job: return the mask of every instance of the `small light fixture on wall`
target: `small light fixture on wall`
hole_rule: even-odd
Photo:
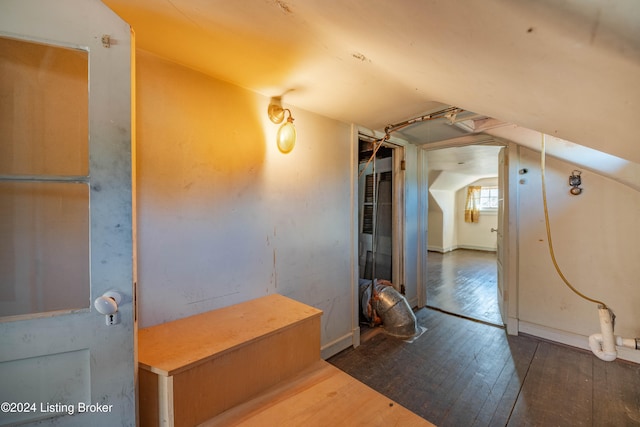
[[[272,97],[268,109],[268,114],[269,118],[273,123],[278,124],[283,122],[286,113],[289,113],[285,123],[282,124],[278,130],[276,138],[278,149],[283,153],[289,153],[294,148],[296,140],[296,130],[293,124],[294,119],[293,118],[290,110],[282,107],[280,97]]]
[[[580,186],[582,182],[581,181],[581,171],[577,170],[574,170],[569,178],[569,184],[572,188],[570,190],[570,194],[574,195],[578,195],[582,193],[582,189]]]

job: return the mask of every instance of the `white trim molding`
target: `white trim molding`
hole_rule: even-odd
[[[591,351],[588,342],[588,337],[581,335],[527,322],[519,320],[519,332],[547,340],[586,350]],[[640,364],[640,351],[617,346],[618,358],[624,360]]]

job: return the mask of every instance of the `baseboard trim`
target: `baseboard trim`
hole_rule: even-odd
[[[518,335],[519,325],[519,319],[518,319],[514,317],[508,317],[507,320],[506,329],[508,334],[511,335]]]
[[[492,247],[475,246],[471,245],[460,245],[455,248],[457,249],[464,249],[480,251],[491,252],[496,252],[498,248]]]
[[[547,340],[586,350],[591,351],[588,342],[588,337],[581,335],[559,330],[519,320],[519,332]],[[631,349],[624,347],[617,347],[618,354],[618,358],[635,363],[640,364],[640,351]]]
[[[352,346],[356,347],[359,343],[360,331],[359,327],[350,332],[331,342],[321,346],[321,358],[325,360],[338,353]],[[357,340],[355,339],[357,336]]]
[[[450,252],[458,248],[456,247],[450,247],[446,248],[433,246],[428,246],[427,249],[429,251],[441,253],[445,253]]]
[[[487,247],[468,245],[457,245],[455,246],[447,247],[447,248],[432,246],[428,246],[427,249],[428,251],[442,253],[446,253],[454,251],[458,249],[464,249],[482,251],[491,252],[495,252],[498,250],[493,247]]]

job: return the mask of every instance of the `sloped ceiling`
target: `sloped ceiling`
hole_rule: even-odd
[[[640,114],[640,7],[637,0],[485,0],[481,1],[433,0],[103,0],[135,29],[137,46],[215,77],[268,96],[283,96],[283,103],[374,130],[450,105],[538,131],[640,163],[640,144],[634,124]],[[411,143],[429,142],[429,128],[417,126],[402,135]]]

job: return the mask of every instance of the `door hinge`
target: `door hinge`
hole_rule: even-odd
[[[103,35],[101,39],[103,46],[103,47],[108,48],[111,46],[110,35],[106,34],[104,35]]]
[[[406,162],[405,160],[401,160],[400,165],[400,169],[403,171],[407,170],[406,169]]]

